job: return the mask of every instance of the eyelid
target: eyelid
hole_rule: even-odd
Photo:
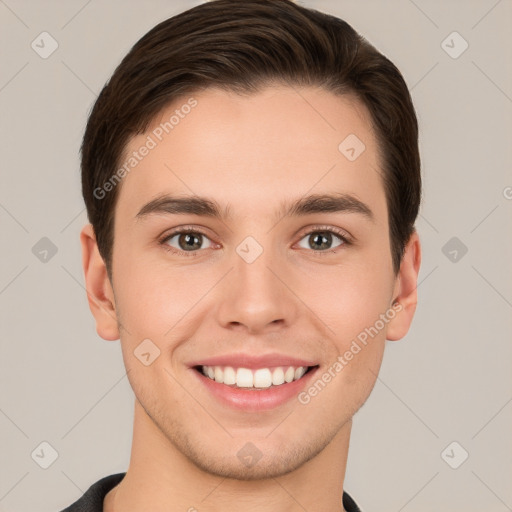
[[[308,226],[299,232],[300,240],[306,236],[312,233],[319,232],[328,232],[333,233],[342,239],[345,244],[348,245],[354,243],[354,239],[352,235],[345,230],[334,226],[326,225],[312,225]],[[316,252],[329,252],[328,251],[313,251]]]
[[[203,228],[196,226],[180,226],[171,229],[161,236],[160,241],[169,239],[178,234],[185,233],[199,233],[209,238],[209,236]]]

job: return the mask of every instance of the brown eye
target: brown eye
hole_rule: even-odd
[[[342,245],[347,242],[342,236],[330,231],[326,230],[317,230],[309,233],[303,238],[299,244],[300,247],[308,249],[312,249],[316,251],[325,251]],[[333,240],[336,241],[335,239],[338,239],[338,243],[333,246]],[[304,239],[306,245],[302,245]]]
[[[203,234],[195,231],[188,231],[186,232],[178,232],[170,235],[162,242],[177,250],[187,252],[191,252],[210,247],[212,242]],[[202,246],[205,241],[210,244],[205,247]]]

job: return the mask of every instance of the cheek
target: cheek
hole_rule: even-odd
[[[337,404],[343,411],[348,407],[353,413],[365,402],[374,386],[382,361],[385,345],[387,323],[381,321],[381,316],[389,310],[390,292],[392,279],[383,269],[376,266],[372,269],[368,268],[355,271],[353,267],[345,272],[341,269],[325,280],[316,280],[315,301],[312,309],[319,312],[320,319],[329,327],[326,331],[326,349],[329,355],[324,370],[325,376],[332,384],[327,385],[328,390],[322,398],[323,402]]]
[[[356,336],[364,329],[373,325],[380,315],[386,311],[389,306],[390,295],[392,288],[392,276],[378,263],[371,265],[362,262],[356,267],[345,268],[342,266],[331,269],[326,273],[318,273],[310,279],[309,303],[312,308],[330,329],[330,337],[338,340],[342,345]]]
[[[118,277],[116,284],[116,299],[119,303],[119,310],[124,320],[133,331],[139,331],[147,329],[156,336],[161,337],[176,322],[190,311],[194,305],[211,287],[215,280],[212,272],[198,266],[171,267],[162,257],[157,260],[148,258],[143,255],[126,253],[117,259]]]

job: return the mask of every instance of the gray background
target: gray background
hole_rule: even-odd
[[[365,512],[382,511],[500,512],[512,509],[512,271],[512,180],[511,169],[512,103],[512,4],[510,0],[436,1],[418,0],[366,1],[303,0],[302,4],[335,14],[351,24],[401,69],[411,90],[419,118],[425,196],[417,226],[424,247],[416,318],[406,339],[388,343],[381,372],[371,397],[355,417],[345,485]],[[0,272],[1,344],[0,423],[1,434],[0,511],[57,511],[78,498],[91,484],[103,476],[128,469],[134,397],[125,374],[119,343],[103,341],[96,333],[83,284],[79,232],[86,219],[80,191],[78,150],[88,113],[100,89],[132,44],[156,23],[200,1],[69,0],[55,1],[0,0],[0,124],[1,157],[0,219],[3,251]],[[45,30],[58,42],[58,49],[45,60],[30,46],[33,40],[47,51],[52,41],[37,36]],[[40,442],[47,441],[59,455],[48,469],[40,468],[52,453]],[[42,254],[43,237],[50,239],[58,252]],[[463,39],[449,35],[456,30],[470,46],[455,59],[463,46]],[[470,455],[462,464],[464,449]]]

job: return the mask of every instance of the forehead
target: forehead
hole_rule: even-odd
[[[159,113],[145,132],[132,138],[127,145],[121,165],[131,159],[133,167],[127,166],[128,171],[123,179],[118,205],[121,213],[134,217],[143,203],[164,193],[213,197],[220,204],[229,205],[231,211],[266,213],[264,209],[282,197],[295,198],[310,193],[345,192],[385,209],[385,199],[376,142],[369,114],[364,105],[352,96],[338,96],[319,88],[302,88],[287,86],[272,86],[246,96],[213,88],[181,97]],[[141,151],[144,146],[151,149]]]

